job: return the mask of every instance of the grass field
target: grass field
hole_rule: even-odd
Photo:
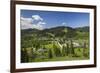
[[[37,58],[34,60],[32,61],[31,59],[31,62],[42,62],[55,61],[67,61],[80,60],[86,60],[90,58],[82,57],[73,57],[65,56],[63,57],[57,57],[50,59],[43,59]]]
[[[52,28],[48,30],[44,29],[46,30],[34,30],[36,29],[28,30],[22,30],[21,43],[21,63],[38,62],[56,61],[63,61],[80,60],[84,60],[89,59],[89,50],[90,52],[89,45],[89,32],[87,31],[82,31],[84,30],[80,31],[81,30],[65,27],[55,27],[57,28]]]

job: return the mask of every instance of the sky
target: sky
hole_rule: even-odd
[[[62,12],[58,11],[60,12],[56,11],[44,11],[30,10],[21,10],[21,18],[20,16],[21,24],[21,29],[25,29],[34,28],[42,30],[43,29],[50,28],[58,26],[66,26],[74,28],[79,27],[89,26],[89,16],[90,18],[89,13],[84,13],[80,12],[82,13],[76,12]]]

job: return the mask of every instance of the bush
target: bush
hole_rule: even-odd
[[[74,49],[75,53],[75,56],[80,57],[84,56],[83,55],[83,48],[76,48]]]

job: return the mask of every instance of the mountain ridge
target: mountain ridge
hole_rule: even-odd
[[[48,38],[55,36],[53,37],[58,37],[63,38],[64,37],[69,38],[73,38],[78,37],[76,38],[81,37],[89,36],[89,26],[81,27],[75,28],[64,26],[57,26],[59,27],[55,27],[42,30],[34,29],[27,29],[21,30],[21,34],[22,36],[27,35],[27,36],[34,35],[32,36],[37,35],[35,36],[39,38],[42,37],[50,37]]]

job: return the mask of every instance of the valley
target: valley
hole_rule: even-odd
[[[21,30],[21,63],[35,62],[39,62],[56,61],[63,61],[80,60],[84,60],[89,59],[89,49],[90,51],[89,46],[89,27],[87,26],[83,27],[79,27],[75,28],[62,26],[57,26],[59,27],[55,27],[41,30],[35,29],[25,29]]]

